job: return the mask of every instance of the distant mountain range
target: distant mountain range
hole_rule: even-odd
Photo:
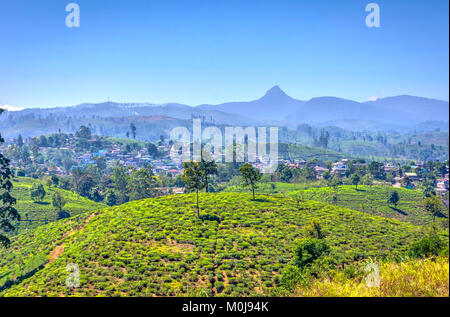
[[[120,103],[108,102],[96,104],[85,104],[69,107],[24,109],[20,111],[10,111],[6,110],[4,115],[0,117],[0,123],[9,119],[14,120],[24,116],[28,117],[45,118],[49,116],[80,118],[104,118],[149,116],[160,116],[183,120],[189,120],[194,117],[201,118],[206,122],[221,125],[244,125],[271,124],[295,128],[298,124],[305,123],[315,126],[334,126],[349,130],[359,131],[364,130],[374,131],[387,130],[409,131],[413,130],[424,131],[439,129],[448,131],[449,102],[445,101],[405,95],[379,99],[375,101],[360,102],[333,97],[320,97],[305,101],[295,99],[289,96],[279,86],[274,86],[261,98],[253,101],[243,102],[232,102],[215,105],[206,105],[192,106],[174,103],[164,104],[138,103]]]
[[[271,89],[260,99],[248,102],[234,102],[217,105],[203,105],[196,107],[205,110],[218,110],[224,112],[232,113],[259,120],[304,123],[315,125],[322,125],[327,122],[340,126],[340,122],[346,122],[361,123],[359,129],[364,130],[364,122],[369,124],[367,129],[375,127],[384,128],[398,128],[413,127],[428,121],[439,121],[448,124],[449,110],[449,102],[405,95],[380,99],[363,103],[334,97],[324,97],[314,98],[308,101],[297,100],[284,93],[277,85]]]

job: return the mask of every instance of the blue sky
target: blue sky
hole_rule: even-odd
[[[292,97],[304,100],[320,96],[334,96],[363,101],[370,98],[407,94],[448,100],[449,66],[448,1],[389,0],[385,1],[338,0],[238,0],[127,0],[106,1],[102,0],[0,0],[0,104],[18,107],[34,107],[65,106],[88,102],[102,102],[108,100],[120,102],[178,102],[192,105],[257,99],[274,85],[278,85]],[[82,27],[69,29],[65,24],[65,6],[72,1],[80,5]],[[367,28],[365,6],[372,1],[379,4],[381,12],[381,28]]]

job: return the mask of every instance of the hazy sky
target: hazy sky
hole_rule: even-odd
[[[274,85],[278,85],[288,94],[295,98],[304,100],[320,96],[334,96],[363,101],[370,98],[407,94],[449,100],[449,39],[448,0],[423,1],[403,0],[370,1],[352,0],[238,0],[126,0],[0,0],[0,104],[18,107],[32,107],[65,106],[88,102],[116,101],[121,102],[178,102],[193,105],[205,103],[252,100],[260,97]],[[381,28],[368,28],[365,23],[366,15],[365,6],[372,1],[379,4],[381,11]],[[65,6],[72,1],[80,5],[81,12],[81,28],[67,28]]]

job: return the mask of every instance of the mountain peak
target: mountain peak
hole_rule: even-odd
[[[276,97],[287,96],[287,94],[277,85],[276,85],[270,89],[266,92],[265,97]]]

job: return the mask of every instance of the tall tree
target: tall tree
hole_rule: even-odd
[[[239,168],[242,178],[242,185],[245,187],[251,187],[253,196],[253,200],[255,200],[255,190],[257,187],[257,183],[261,178],[261,174],[259,170],[248,163],[245,164]]]
[[[22,136],[21,137],[20,133],[17,139],[17,145],[20,147],[22,147],[24,144]]]
[[[9,166],[9,161],[0,151],[0,245],[6,247],[10,245],[10,240],[4,233],[14,230],[13,221],[20,221],[20,215],[14,207],[16,203],[16,199],[11,195],[12,185],[11,179],[13,176],[12,172]],[[4,143],[4,139],[0,136],[0,143]],[[4,111],[0,108],[0,114]]]
[[[127,171],[121,164],[117,163],[114,168],[113,170],[113,174],[111,178],[113,182],[115,191],[117,195],[117,203],[121,204],[127,202],[129,199],[129,195],[127,187],[129,179],[129,175],[128,175]]]
[[[80,126],[75,135],[77,137],[83,139],[90,139],[91,137],[91,129],[88,127],[83,125],[81,126]]]
[[[39,183],[38,185],[34,184],[31,189],[30,194],[32,200],[36,202],[37,201],[42,202],[46,195],[46,193],[45,189],[43,185]]]
[[[397,191],[394,191],[390,192],[388,199],[388,203],[391,204],[393,204],[396,208],[398,204],[398,203],[400,199],[400,198]]]
[[[56,191],[52,196],[52,205],[56,208],[58,208],[60,214],[62,212],[62,208],[65,206],[66,202],[66,201],[62,194],[58,191]]]
[[[105,201],[108,206],[113,206],[117,204],[117,198],[113,190],[108,190],[105,197]]]
[[[351,175],[351,181],[354,186],[355,184],[355,189],[357,190],[358,185],[361,179],[359,175],[356,173]]]
[[[433,195],[430,195],[432,196],[426,198],[424,202],[425,210],[433,216],[433,223],[435,222],[435,218],[441,215],[441,213],[444,209],[444,206],[442,202],[437,196]]]
[[[129,181],[127,186],[130,198],[130,200],[137,200],[154,197],[156,196],[158,192],[156,188],[160,183],[157,177],[153,175],[152,169],[150,165],[145,168],[136,171],[129,177]]]
[[[205,191],[208,192],[209,184],[209,176],[217,175],[218,173],[217,165],[215,161],[213,160],[204,160],[203,157],[199,163],[200,167],[204,174],[205,187]]]
[[[150,142],[147,146],[147,150],[149,155],[153,158],[157,157],[158,153],[158,150],[155,144],[151,143]]]
[[[76,184],[76,189],[78,193],[79,194],[84,197],[90,198],[91,189],[96,185],[95,181],[91,175],[87,174],[86,174],[82,176],[81,176]]]
[[[136,137],[136,133],[137,135],[136,131],[137,129],[134,123],[133,122],[130,124],[130,128],[133,139],[137,138]]]
[[[205,187],[205,177],[204,172],[201,168],[199,163],[194,161],[190,161],[188,162],[184,162],[183,165],[184,170],[182,175],[182,179],[185,184],[186,189],[190,191],[195,190],[196,192],[196,201],[197,213],[198,217],[200,216],[199,205],[199,191]]]

